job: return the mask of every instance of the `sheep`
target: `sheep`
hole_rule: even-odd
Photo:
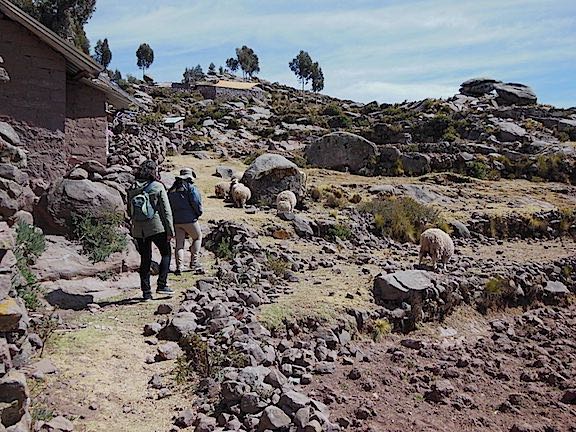
[[[276,207],[279,213],[289,212],[293,212],[296,206],[297,202],[296,196],[291,190],[286,190],[281,192],[277,195],[276,202]]]
[[[227,182],[222,182],[215,185],[215,195],[217,198],[226,199],[229,193],[230,188],[230,184]]]
[[[420,244],[419,263],[422,264],[423,258],[427,255],[430,255],[433,267],[436,270],[438,261],[442,261],[444,270],[446,269],[446,265],[454,252],[454,244],[450,236],[442,230],[437,228],[430,228],[423,232],[420,237]]]
[[[233,179],[230,185],[230,196],[235,206],[241,208],[245,206],[246,202],[250,200],[251,196],[251,192],[249,188],[243,184],[239,183],[237,179]]]

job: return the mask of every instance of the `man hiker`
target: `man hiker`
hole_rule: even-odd
[[[144,301],[152,299],[152,293],[150,281],[150,270],[152,259],[152,244],[156,245],[161,255],[156,293],[172,295],[174,291],[167,286],[167,278],[171,260],[170,240],[174,235],[172,214],[166,190],[163,184],[159,182],[158,166],[154,160],[147,160],[140,165],[136,175],[136,182],[128,192],[128,211],[131,218],[131,234],[136,240],[141,259],[139,272]]]
[[[171,206],[176,238],[175,252],[176,262],[176,267],[175,274],[180,275],[183,268],[185,238],[187,234],[191,240],[190,250],[191,254],[190,270],[200,274],[204,273],[203,269],[200,262],[200,252],[202,240],[202,235],[200,226],[198,220],[203,211],[202,208],[201,196],[197,188],[194,184],[194,180],[196,176],[193,170],[189,168],[180,169],[180,173],[176,178],[175,182],[168,191],[168,196]]]

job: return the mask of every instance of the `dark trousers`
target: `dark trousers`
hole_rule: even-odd
[[[169,243],[166,232],[154,235],[147,238],[137,238],[138,250],[141,256],[140,271],[141,288],[144,293],[151,293],[150,277],[152,257],[152,243],[157,247],[161,255],[161,259],[159,267],[159,275],[157,283],[157,288],[165,288],[167,284],[167,278],[169,270],[171,257],[170,243]]]

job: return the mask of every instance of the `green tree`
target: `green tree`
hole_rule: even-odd
[[[95,46],[93,58],[106,69],[111,62],[112,54],[108,44],[108,40],[106,38],[103,40],[98,40]]]
[[[108,75],[109,75],[111,80],[115,82],[122,80],[122,76],[121,72],[117,69],[114,70],[116,71],[110,72],[112,71],[108,71]]]
[[[299,54],[293,59],[289,62],[289,66],[291,70],[297,77],[301,83],[303,92],[305,86],[309,82],[312,77],[312,71],[313,63],[311,58],[309,54],[305,51],[301,50]]]
[[[260,72],[259,63],[258,57],[252,49],[244,45],[240,48],[237,48],[236,51],[237,59],[240,67],[243,72],[244,79],[247,76],[252,78],[254,74]]]
[[[230,58],[226,60],[226,67],[232,72],[233,72],[237,71],[239,67],[239,63],[237,59],[233,58]]]
[[[318,63],[319,62],[314,62],[312,66],[311,78],[312,80],[312,91],[315,92],[320,92],[324,87],[324,76],[321,68]]]
[[[150,67],[154,60],[154,53],[151,47],[146,43],[142,43],[136,52],[137,60],[137,65],[143,72],[144,77],[145,70]]]
[[[211,62],[208,68],[208,74],[210,75],[214,75],[216,71],[216,67],[214,63],[212,62]]]
[[[12,0],[12,2],[63,38],[72,43],[87,54],[89,54],[90,46],[89,41],[84,30],[84,26],[91,17],[95,10],[96,4],[96,0]]]
[[[204,78],[204,74],[201,65],[198,64],[198,65],[192,68],[186,68],[184,73],[183,76],[183,83],[189,83],[198,81],[203,79]]]

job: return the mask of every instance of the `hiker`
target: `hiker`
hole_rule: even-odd
[[[171,258],[170,241],[174,234],[174,230],[171,209],[165,187],[159,180],[158,167],[156,162],[152,160],[147,160],[140,165],[136,175],[136,182],[128,192],[128,211],[131,218],[131,234],[136,239],[139,252],[141,256],[140,269],[140,280],[144,300],[152,300],[152,293],[150,279],[152,256],[152,243],[156,245],[161,255],[156,293],[172,295],[174,291],[168,287],[167,280]]]
[[[202,235],[200,226],[198,220],[203,211],[200,193],[194,183],[196,176],[193,170],[189,168],[180,169],[180,173],[176,178],[175,182],[168,191],[168,196],[172,211],[176,240],[175,250],[176,266],[175,274],[180,275],[183,269],[185,238],[187,234],[191,240],[191,244],[190,248],[191,256],[190,269],[200,274],[204,273],[203,269],[200,262],[200,252],[202,240]]]

